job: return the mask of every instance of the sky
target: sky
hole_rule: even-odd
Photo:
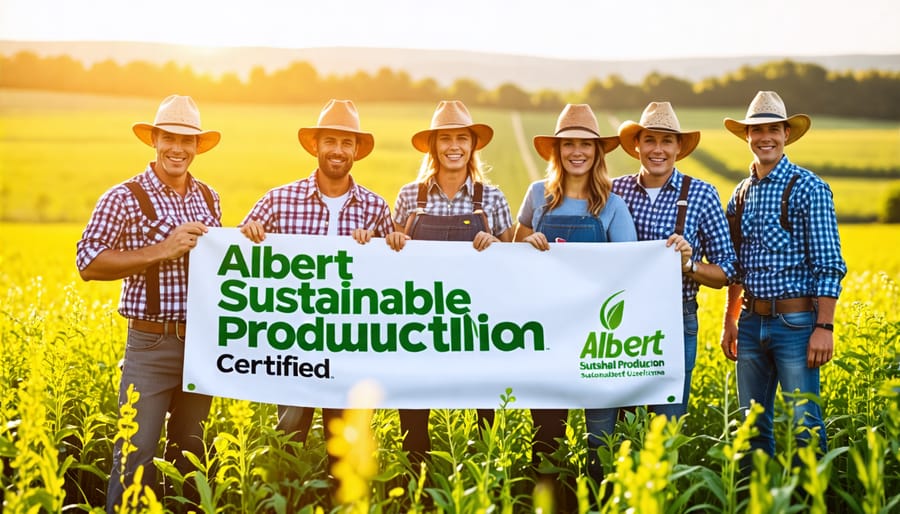
[[[900,54],[900,0],[649,0],[627,1],[593,0],[314,0],[0,0],[0,40],[64,41],[81,40],[161,42],[202,46],[307,48],[314,47],[363,47],[465,50],[569,59],[610,60],[656,59],[674,57],[724,57],[766,55],[806,56],[845,54]]]

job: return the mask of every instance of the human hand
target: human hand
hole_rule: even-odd
[[[738,330],[736,322],[732,320],[726,320],[724,324],[721,339],[721,347],[726,358],[732,361],[737,361],[737,338]]]
[[[524,242],[528,242],[530,244],[535,248],[541,251],[546,251],[550,249],[548,241],[544,233],[539,232],[534,232],[523,239]]]
[[[833,332],[823,329],[816,328],[811,335],[809,340],[807,356],[807,366],[810,368],[817,368],[829,362],[833,357],[834,344],[833,339]]]
[[[681,254],[681,267],[684,269],[688,261],[692,256],[692,248],[688,241],[682,236],[678,234],[671,234],[665,243],[667,247],[674,247],[674,250]]]
[[[374,231],[368,229],[362,228],[358,228],[353,230],[351,235],[354,240],[361,244],[366,244],[371,240],[374,235]]]
[[[389,234],[385,237],[385,241],[390,248],[398,252],[404,248],[406,241],[410,239],[410,237],[404,233],[399,231],[396,231]]]
[[[173,260],[177,259],[195,247],[199,238],[209,230],[203,223],[195,221],[180,225],[173,230],[160,245],[163,247],[164,260]]]
[[[240,227],[241,233],[253,242],[258,243],[262,242],[265,238],[265,231],[262,223],[258,221],[251,221]]]
[[[493,235],[489,233],[484,231],[479,231],[476,235],[473,241],[473,247],[478,251],[482,251],[490,246],[494,242],[498,242],[501,240]]]

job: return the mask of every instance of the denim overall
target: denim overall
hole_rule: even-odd
[[[534,227],[534,231],[543,233],[549,242],[609,242],[606,230],[599,218],[590,214],[580,215],[566,215],[547,213],[545,201],[543,194],[543,188],[537,188],[532,192],[534,202],[542,204],[534,210],[540,210],[539,218]],[[536,469],[540,463],[539,451],[550,455],[556,450],[558,445],[555,440],[565,437],[568,409],[532,409],[531,413],[535,430],[532,454],[532,464]]]
[[[420,182],[417,198],[417,209],[408,222],[405,231],[412,240],[446,241],[473,241],[479,231],[491,231],[482,207],[483,184],[477,181],[474,185],[473,204],[473,212],[461,215],[432,215],[424,213],[427,203],[427,184]],[[421,461],[430,447],[428,428],[429,409],[397,409],[400,419],[401,433],[406,432],[402,448],[409,453],[409,459],[414,465]],[[490,409],[478,409],[478,427],[482,427],[485,419],[492,426],[495,412]]]

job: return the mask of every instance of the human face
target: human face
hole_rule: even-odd
[[[153,145],[156,150],[156,164],[154,168],[161,181],[171,186],[185,179],[189,167],[197,152],[197,135],[191,135],[177,134],[157,129],[153,131]]]
[[[769,171],[779,162],[784,153],[785,142],[791,129],[782,122],[773,123],[757,125],[752,125],[747,127],[747,138],[750,149],[755,156],[755,160],[763,169],[760,171]]]
[[[596,146],[593,140],[589,139],[575,139],[565,138],[560,140],[560,156],[562,166],[566,173],[573,175],[580,176],[589,174],[593,167],[595,158]]]
[[[316,141],[316,149],[319,170],[327,179],[340,180],[347,176],[352,168],[357,148],[356,136],[349,132],[327,129],[322,129],[318,134]]]
[[[639,154],[641,165],[640,175],[642,184],[647,187],[661,187],[673,172],[675,165],[675,160],[681,149],[679,135],[667,132],[650,130],[641,130],[636,139],[636,146]]]
[[[466,171],[468,162],[472,154],[473,144],[473,136],[469,129],[465,128],[455,129],[440,130],[436,132],[435,149],[441,171]]]

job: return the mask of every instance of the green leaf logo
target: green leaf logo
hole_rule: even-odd
[[[615,330],[621,324],[624,310],[624,299],[619,301],[618,303],[612,303],[617,296],[624,292],[624,289],[608,297],[603,304],[600,311],[600,321],[603,327],[609,330]]]

